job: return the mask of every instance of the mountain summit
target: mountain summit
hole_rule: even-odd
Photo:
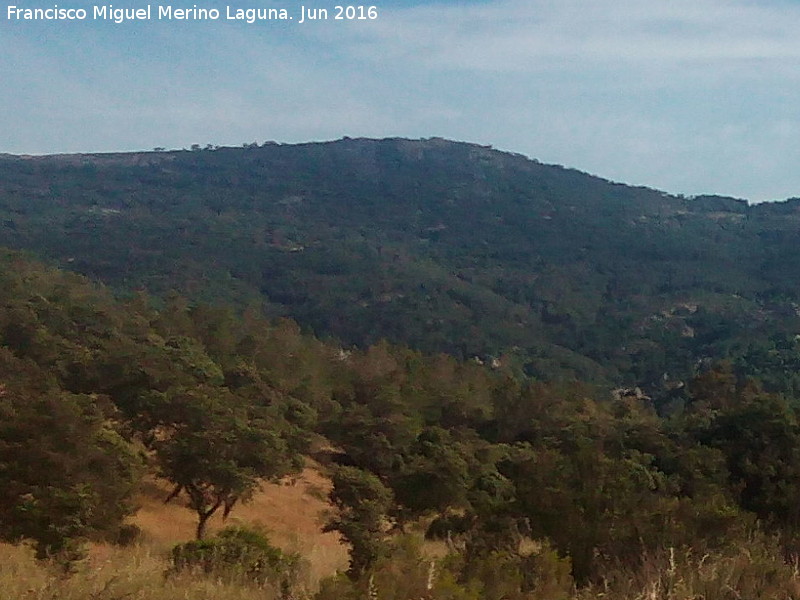
[[[747,356],[749,364],[777,349],[781,360],[790,360],[800,323],[800,255],[795,242],[800,231],[800,200],[750,206],[743,200],[711,196],[685,198],[642,187],[632,187],[487,147],[437,139],[344,139],[333,142],[182,151],[28,157],[0,156],[0,245],[23,249],[123,290],[143,289],[162,295],[173,289],[194,298],[245,305],[258,299],[272,316],[290,316],[320,335],[334,336],[344,344],[368,344],[384,338],[428,351],[440,351],[512,368],[544,379],[577,378],[662,389],[678,385],[703,361]]]

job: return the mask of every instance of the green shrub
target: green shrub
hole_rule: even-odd
[[[197,574],[206,574],[223,580],[252,583],[261,586],[270,586],[285,592],[297,586],[300,567],[299,555],[285,553],[271,544],[263,532],[243,527],[230,527],[207,539],[190,541],[176,546],[172,549],[171,558],[172,572],[188,571]]]

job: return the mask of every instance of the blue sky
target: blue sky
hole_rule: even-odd
[[[110,23],[12,22],[5,18],[8,4],[32,8],[92,6],[94,1],[0,1],[0,152],[31,153],[114,151],[272,140],[298,142],[361,136],[443,137],[489,144],[548,162],[563,164],[616,180],[686,194],[719,193],[758,201],[800,196],[800,2],[785,0],[504,0],[445,2],[374,0],[380,16],[376,21],[258,24],[163,22]],[[284,7],[296,14],[300,6],[332,8],[336,3],[259,0],[235,2],[193,0],[174,7]],[[144,7],[147,0],[127,0],[113,5]]]

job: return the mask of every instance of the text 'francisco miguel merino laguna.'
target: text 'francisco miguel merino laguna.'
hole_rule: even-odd
[[[247,8],[227,6],[222,9],[212,8],[202,8],[195,5],[180,8],[169,5],[148,6],[137,8],[117,8],[112,5],[98,5],[88,8],[64,8],[57,5],[45,8],[23,8],[15,6],[8,6],[6,16],[9,21],[106,21],[120,24],[127,21],[235,21],[253,23],[260,21],[295,21],[299,23],[327,20],[355,21],[374,20],[378,18],[377,6],[347,5],[337,5],[331,8],[310,8],[303,6],[291,12],[285,8]]]

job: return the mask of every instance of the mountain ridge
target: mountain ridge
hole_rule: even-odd
[[[486,146],[433,138],[423,140],[346,138],[337,141],[157,152],[64,155],[0,160],[0,243],[38,255],[124,290],[144,288],[161,295],[173,289],[200,299],[245,305],[259,299],[270,316],[289,316],[321,335],[335,336],[345,344],[367,345],[383,338],[425,350],[485,359],[503,357],[506,364],[537,378],[569,378],[660,387],[687,379],[702,361],[746,354],[751,339],[764,340],[800,329],[791,314],[800,294],[800,263],[792,244],[800,228],[800,200],[755,204],[724,196],[680,197],[642,186],[635,187]],[[676,307],[696,304],[700,309],[686,315]]]
[[[454,145],[471,147],[477,150],[483,150],[547,167],[552,167],[584,175],[616,185],[645,190],[651,190],[667,196],[692,200],[705,197],[746,202],[751,205],[749,200],[733,196],[705,193],[685,196],[668,192],[646,185],[639,185],[610,179],[598,174],[555,163],[548,163],[522,153],[511,150],[498,149],[491,145],[474,142],[454,140],[436,136],[424,138],[407,138],[398,136],[382,138],[345,136],[339,139],[299,142],[287,142],[267,141],[262,144],[255,143],[245,143],[240,146],[222,146],[210,144],[204,147],[197,145],[190,149],[184,148],[98,152],[70,152],[47,154],[24,154],[0,153],[0,160],[13,160],[82,162],[107,163],[115,162],[125,158],[153,159],[157,162],[161,160],[172,160],[176,154],[201,151],[238,151],[263,147],[297,147],[326,146],[350,142],[361,143],[374,143],[397,142],[401,143],[445,146]]]

